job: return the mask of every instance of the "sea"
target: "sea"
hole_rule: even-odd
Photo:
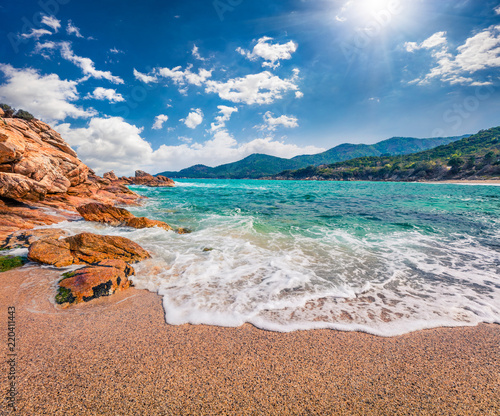
[[[128,237],[152,253],[152,258],[133,266],[137,273],[132,279],[135,287],[158,293],[163,299],[166,323],[173,325],[196,324],[236,327],[248,323],[265,330],[285,332],[323,328],[347,331],[361,331],[382,336],[393,336],[423,329],[439,327],[472,326],[482,322],[500,324],[500,186],[425,183],[345,182],[238,180],[202,180],[187,179],[176,181],[176,188],[151,188],[136,186],[130,188],[147,198],[140,207],[126,207],[136,215],[164,221],[174,227],[188,228],[192,233],[182,235],[157,228],[138,230],[125,227],[113,227],[82,221],[67,223],[62,227],[73,233],[85,231]]]

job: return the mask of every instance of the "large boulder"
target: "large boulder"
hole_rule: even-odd
[[[56,302],[60,304],[86,302],[104,296],[108,296],[119,290],[125,289],[132,285],[128,277],[135,274],[134,269],[128,264],[121,260],[104,260],[94,265],[84,267],[76,271],[65,274],[59,284],[58,294],[56,296]]]
[[[90,203],[78,207],[77,209],[80,214],[85,220],[103,223],[115,226],[128,226],[139,229],[158,227],[162,228],[168,231],[173,229],[169,225],[162,221],[152,220],[145,217],[136,217],[131,213],[125,209],[121,208],[117,208],[110,205],[99,203]]]
[[[77,235],[57,240],[52,238],[42,239],[35,242],[30,246],[28,257],[29,260],[60,267],[64,267],[76,264],[94,264],[106,259],[117,259],[122,260],[128,263],[135,263],[150,258],[150,254],[137,244],[130,240],[124,237],[112,236],[105,236],[89,233],[82,233]]]
[[[121,208],[117,208],[110,205],[98,203],[90,203],[78,207],[77,209],[81,216],[87,221],[99,222],[115,226],[123,225],[129,220],[134,218],[134,215],[125,209]]]

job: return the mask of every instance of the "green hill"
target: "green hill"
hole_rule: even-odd
[[[221,165],[213,168],[203,165],[196,165],[177,172],[166,171],[158,174],[172,178],[204,178],[237,179],[248,178],[252,179],[275,175],[285,170],[295,170],[312,165],[316,166],[338,162],[360,157],[373,156],[407,154],[431,148],[458,140],[467,136],[456,137],[424,139],[395,137],[372,145],[356,144],[342,144],[324,152],[313,155],[303,155],[288,159],[261,154],[253,154],[237,162]]]
[[[346,161],[318,166],[310,166],[296,170],[285,171],[273,177],[275,179],[304,179],[327,180],[379,180],[402,181],[433,180],[462,179],[483,179],[500,177],[500,127],[488,129],[472,136],[422,152],[406,155],[374,157],[362,157]]]

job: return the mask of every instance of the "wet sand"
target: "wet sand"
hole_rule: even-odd
[[[50,303],[60,272],[33,266],[0,274],[1,328],[7,328],[7,306],[16,306],[16,339],[17,413],[8,410],[5,398],[1,403],[0,414],[41,415],[372,415],[500,415],[500,325],[482,325],[471,328],[445,328],[421,331],[393,338],[383,338],[361,333],[351,333],[328,330],[301,331],[286,334],[263,331],[248,325],[237,328],[183,325],[171,326],[165,324],[161,298],[150,292],[132,289],[76,307],[61,310]],[[1,369],[2,396],[7,390],[7,365],[4,360]],[[5,330],[1,348],[5,357],[7,346]]]

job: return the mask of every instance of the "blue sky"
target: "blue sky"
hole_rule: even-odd
[[[27,111],[53,125],[78,152],[80,158],[99,173],[113,169],[119,174],[131,174],[137,167],[152,172],[181,169],[198,163],[213,166],[238,160],[256,152],[286,157],[323,151],[344,142],[372,143],[394,136],[427,137],[461,135],[500,124],[500,1],[448,0],[236,0],[178,1],[10,0],[0,3],[0,100]]]

